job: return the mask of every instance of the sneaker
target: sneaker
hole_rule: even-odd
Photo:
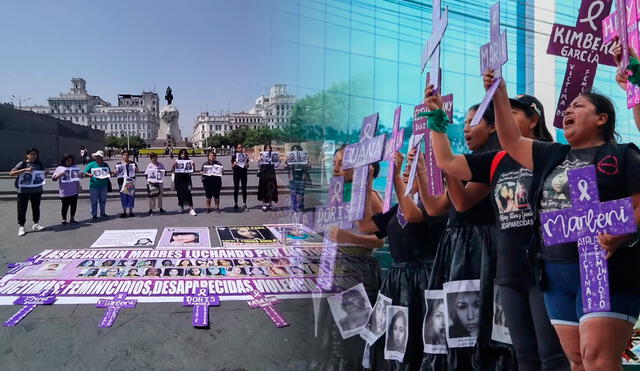
[[[98,220],[98,217],[96,216],[92,216],[91,221],[94,222]]]
[[[210,213],[211,211],[211,210],[209,207],[207,210],[207,213]]]
[[[127,216],[126,212],[124,212],[118,217],[121,218],[127,218]]]
[[[159,208],[161,209],[159,210],[161,214],[164,214],[166,212],[163,208]]]
[[[195,216],[197,215],[196,211],[192,208],[190,211],[190,215]]]
[[[107,214],[103,214],[102,213],[101,218],[103,218],[107,219],[109,216]]]
[[[26,234],[25,229],[23,226],[20,226],[18,232],[18,236],[24,236]]]
[[[219,207],[216,209],[217,213],[221,213],[221,209]]]
[[[150,209],[148,212],[148,214],[149,216],[154,215],[153,210]]]
[[[135,217],[135,214],[131,211],[130,211],[128,216],[131,217]]]
[[[67,224],[67,222],[64,218],[61,222],[62,226],[63,225]]]
[[[34,223],[33,227],[32,225],[32,230],[39,231],[44,229],[45,227],[41,225],[38,223]]]
[[[248,208],[246,204],[246,202],[243,207],[244,207],[244,210],[248,210]]]
[[[267,206],[263,205],[262,208],[263,212],[267,212]]]
[[[270,203],[267,208],[268,210],[272,210],[272,206]]]
[[[71,224],[79,224],[79,222],[72,218],[70,221]]]

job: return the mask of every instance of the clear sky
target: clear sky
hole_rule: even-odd
[[[46,104],[47,98],[69,90],[71,77],[84,77],[89,93],[100,96],[116,106],[118,93],[137,94],[144,90],[156,89],[164,105],[164,93],[168,84],[172,87],[175,106],[181,111],[180,124],[183,136],[190,136],[193,122],[198,112],[226,110],[237,111],[249,109],[258,95],[266,93],[273,83],[289,83],[285,81],[272,81],[270,75],[272,59],[269,34],[271,18],[269,0],[208,0],[192,1],[142,0],[130,1],[56,0],[25,0],[21,1],[3,1],[0,28],[2,43],[0,55],[0,102],[9,102],[12,95],[32,98],[23,105]]]

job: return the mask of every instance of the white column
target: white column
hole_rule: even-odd
[[[555,56],[546,54],[546,52],[550,37],[545,35],[551,35],[552,25],[555,21],[555,6],[556,0],[535,1],[534,8],[534,95],[538,98],[545,108],[545,118],[547,126],[553,137],[555,138],[555,129],[553,125],[555,109],[557,104],[555,72]]]

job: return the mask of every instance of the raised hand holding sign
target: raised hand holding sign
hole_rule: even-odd
[[[384,158],[388,163],[387,181],[384,195],[383,212],[385,213],[390,209],[393,189],[393,177],[395,166],[395,162],[393,161],[394,153],[402,148],[404,136],[404,129],[399,129],[399,125],[401,113],[401,106],[398,106],[394,113],[394,122],[391,136],[387,142],[385,150]]]
[[[475,115],[470,124],[472,127],[479,124],[483,115],[492,99],[497,89],[502,78],[502,67],[508,59],[506,31],[500,32],[500,3],[498,2],[490,8],[490,37],[491,41],[480,48],[480,66],[481,74],[485,74],[489,70],[493,70],[495,78],[493,84],[487,91]]]
[[[544,243],[548,246],[570,242],[577,242],[579,253],[579,264],[582,281],[581,286],[584,313],[610,311],[610,303],[608,269],[604,251],[599,243],[598,233],[606,233],[612,235],[621,235],[636,232],[633,206],[631,198],[600,202],[599,197],[596,174],[594,165],[568,171],[572,208],[542,213],[540,215]]]

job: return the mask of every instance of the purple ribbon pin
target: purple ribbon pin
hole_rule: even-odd
[[[250,294],[253,299],[247,302],[250,308],[254,309],[259,308],[266,312],[269,317],[278,328],[285,327],[289,325],[283,317],[279,313],[274,306],[276,304],[280,302],[276,297],[270,296],[268,297],[254,287],[254,290]]]
[[[16,305],[23,305],[23,307],[6,321],[4,322],[4,326],[10,327],[15,326],[39,305],[49,305],[53,304],[56,300],[56,296],[51,294],[53,290],[46,290],[35,296],[21,296],[13,302]]]
[[[113,299],[100,299],[97,304],[95,308],[107,308],[101,321],[98,326],[99,327],[104,328],[111,327],[115,321],[120,309],[127,308],[134,308],[137,303],[137,299],[125,299],[128,293],[124,292],[120,292],[115,295]]]
[[[203,289],[199,289],[197,295],[183,297],[183,306],[193,306],[192,321],[192,326],[199,328],[208,328],[209,326],[208,306],[219,306],[220,304],[219,296],[215,294],[210,296],[208,289],[204,288]]]

